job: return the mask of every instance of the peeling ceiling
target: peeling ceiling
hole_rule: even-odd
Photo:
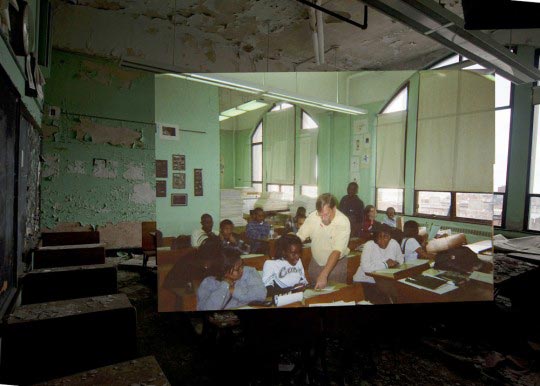
[[[123,0],[55,0],[53,19],[53,45],[59,49],[110,58],[131,57],[178,67],[180,71],[207,72],[382,70],[420,69],[447,55],[449,51],[437,43],[369,7],[367,30],[363,30],[324,13],[324,27],[325,65],[316,65],[310,27],[308,7],[294,0],[147,0],[143,1]],[[322,6],[350,19],[363,22],[364,4],[357,0],[328,0],[322,2]],[[513,34],[508,31],[486,31],[501,43],[540,45],[540,33],[536,30],[519,30]],[[461,0],[436,0],[443,6],[461,16]]]
[[[371,9],[368,16],[368,30],[363,30],[328,15],[324,15],[325,65],[315,64],[309,19],[308,8],[295,0],[204,0],[178,1],[148,0],[144,1],[114,0],[58,0],[54,3],[53,28],[53,45],[60,49],[111,58],[133,57],[176,66],[185,71],[221,72],[342,70],[379,69],[418,69],[449,53],[437,43]],[[360,1],[346,0],[323,1],[323,6],[346,17],[359,21],[363,21],[364,5]]]

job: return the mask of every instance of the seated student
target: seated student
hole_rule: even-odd
[[[353,277],[353,282],[363,282],[363,285],[366,298],[373,303],[380,303],[385,301],[385,296],[380,293],[375,284],[374,278],[365,274],[367,273],[384,269],[396,267],[404,262],[404,257],[397,241],[391,239],[391,234],[392,228],[385,224],[380,224],[374,227],[374,239],[365,243],[362,253],[360,266]]]
[[[262,208],[258,207],[253,210],[253,219],[247,224],[246,229],[246,236],[251,247],[251,253],[261,253],[268,254],[268,244],[266,241],[268,240],[270,233],[270,224],[265,221],[265,213]]]
[[[239,235],[235,234],[233,231],[234,225],[231,220],[225,219],[220,222],[220,233],[219,237],[223,248],[228,248],[237,250],[240,254],[245,254],[249,253],[250,249],[249,245],[244,243],[244,241],[240,239]]]
[[[236,250],[226,249],[221,252],[219,269],[217,275],[206,277],[201,283],[197,292],[197,310],[216,310],[236,308],[246,305],[253,301],[261,301],[265,300],[267,293],[266,289],[258,272],[252,267],[245,267],[239,253]]]
[[[294,292],[303,291],[308,283],[305,274],[304,268],[300,257],[302,253],[302,242],[296,235],[290,234],[286,234],[279,239],[279,247],[274,260],[268,260],[264,263],[262,280],[267,290],[269,296],[290,292]]]
[[[293,218],[293,222],[287,221],[285,228],[285,234],[289,233],[293,233],[296,234],[300,228],[304,223],[306,219],[306,216],[302,214],[298,214]]]
[[[401,243],[401,249],[404,254],[404,261],[407,262],[418,259],[434,259],[435,255],[427,252],[422,244],[423,244],[423,239],[419,235],[419,227],[418,222],[411,220],[405,222],[404,227],[404,237]]]
[[[213,231],[213,225],[214,225],[212,216],[206,213],[201,216],[201,223],[202,227],[193,231],[191,237],[191,247],[198,248],[206,238],[218,236],[217,232]]]
[[[377,212],[375,207],[372,205],[367,205],[364,209],[364,221],[362,229],[360,236],[364,238],[370,238],[373,234],[373,228],[381,224],[381,223],[375,220]]]
[[[285,233],[296,233],[305,220],[306,216],[306,209],[302,206],[298,207],[296,213],[294,217],[289,217],[286,222],[285,225]],[[299,223],[300,220],[300,225]]]
[[[386,211],[386,217],[383,221],[383,224],[385,224],[393,228],[396,228],[397,226],[397,222],[396,224],[397,219],[395,215],[395,209],[392,207],[388,207]]]

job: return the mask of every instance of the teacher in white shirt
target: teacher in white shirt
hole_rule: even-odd
[[[341,283],[345,283],[347,276],[347,262],[343,259],[349,252],[348,244],[350,235],[350,221],[344,214],[337,209],[337,200],[331,193],[324,193],[317,198],[316,205],[316,210],[309,215],[299,230],[297,236],[303,241],[309,237],[311,241],[312,258],[308,268],[308,274],[311,282],[315,281],[315,289],[321,289],[325,287],[329,281]]]

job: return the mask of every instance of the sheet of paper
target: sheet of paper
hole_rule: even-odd
[[[353,306],[357,304],[353,301],[348,302],[342,301],[335,301],[337,302],[325,303],[320,303],[310,304],[309,307],[319,307],[338,306]]]
[[[303,296],[302,292],[298,292],[296,293],[292,293],[281,295],[276,295],[274,298],[275,303],[277,307],[283,306],[296,302],[301,302],[303,298]]]
[[[387,268],[389,269],[384,269],[375,271],[376,273],[381,274],[393,274],[398,272],[402,270],[403,269],[397,268]]]
[[[303,292],[304,296],[304,299],[308,299],[317,296],[337,291],[340,288],[336,288],[336,286],[328,286],[323,289],[319,290],[308,289]]]
[[[493,274],[491,274],[475,271],[469,276],[469,278],[475,280],[490,284],[493,284],[494,282]]]
[[[366,300],[362,300],[362,301],[357,302],[357,305],[373,305],[373,303],[370,303],[372,302]]]
[[[458,287],[454,285],[449,283],[441,286],[435,289],[431,289],[421,286],[417,285],[413,283],[409,282],[404,278],[405,279],[400,279],[399,281],[407,285],[409,285],[413,287],[431,292],[436,293],[441,295],[454,290],[458,288]]]
[[[474,252],[478,254],[480,252],[492,248],[492,243],[491,239],[487,239],[489,240],[485,240],[470,244],[469,244],[464,245]]]

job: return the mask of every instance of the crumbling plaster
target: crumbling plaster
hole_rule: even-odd
[[[53,39],[55,47],[71,51],[112,58],[135,57],[175,66],[184,71],[220,72],[251,71],[336,70],[420,68],[449,52],[436,43],[370,8],[367,30],[362,30],[325,14],[325,47],[331,51],[326,55],[326,66],[317,66],[310,58],[314,56],[306,6],[295,1],[253,0],[226,0],[171,1],[151,0],[144,2],[87,0],[78,1],[76,5],[66,1],[57,1],[54,10]],[[346,0],[334,0],[327,6],[333,10],[358,21],[363,19],[363,3]]]

